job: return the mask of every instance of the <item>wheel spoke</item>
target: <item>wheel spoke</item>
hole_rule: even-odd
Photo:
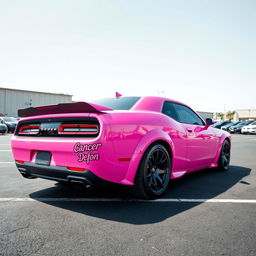
[[[166,162],[167,158],[167,157],[168,156],[164,155],[166,157],[162,158],[162,159],[159,164],[162,164]]]
[[[151,176],[149,180],[149,186],[151,189],[153,182],[153,176]]]
[[[153,161],[151,157],[148,161],[148,163],[150,166],[151,169],[153,166],[152,160]]]
[[[157,168],[156,170],[158,174],[165,174],[169,171],[163,169]]]
[[[163,181],[157,172],[155,172],[155,176],[156,182],[158,180],[161,187],[163,187]]]
[[[148,178],[152,176],[152,174],[150,170],[146,177]]]
[[[156,164],[157,162],[157,160],[159,156],[159,150],[158,151],[157,149],[153,155],[153,163]],[[156,157],[155,155],[156,153]]]
[[[159,158],[159,160],[157,161],[158,162],[154,164],[159,165],[163,163],[167,160],[167,158],[166,153],[165,155],[162,151]]]
[[[155,188],[157,188],[157,182],[154,175],[152,175],[152,182]]]

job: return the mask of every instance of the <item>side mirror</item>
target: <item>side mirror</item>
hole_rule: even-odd
[[[213,118],[212,120],[211,118],[206,118],[205,123],[206,121],[206,126],[210,126],[210,125],[214,124]]]

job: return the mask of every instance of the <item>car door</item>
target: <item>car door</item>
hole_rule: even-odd
[[[175,161],[173,161],[172,171],[172,175],[175,177],[180,177],[178,176],[185,174],[183,173],[187,171],[187,133],[185,129],[182,124],[178,122],[176,113],[173,107],[173,106],[172,102],[166,101],[163,103],[162,113],[166,115],[170,118],[166,125],[165,129],[172,141],[175,149]]]
[[[177,116],[178,121],[181,123],[186,131],[187,137],[187,169],[194,169],[207,167],[208,165],[212,163],[215,156],[217,144],[217,137],[212,130],[213,128],[205,126],[204,122],[193,110],[186,106],[178,103],[173,103],[174,108]]]

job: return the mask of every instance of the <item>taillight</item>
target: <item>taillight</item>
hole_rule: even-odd
[[[19,129],[18,134],[25,135],[35,135],[39,134],[40,128],[40,126],[38,125],[23,125],[25,126],[21,126]]]
[[[97,134],[99,130],[98,125],[90,124],[63,124],[59,126],[58,130],[58,134],[75,134],[79,135],[80,134]]]

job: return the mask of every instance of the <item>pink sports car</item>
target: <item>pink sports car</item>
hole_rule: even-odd
[[[18,111],[18,115],[22,118],[19,122],[11,142],[13,154],[18,169],[25,178],[34,178],[38,177],[58,181],[63,183],[76,182],[84,183],[87,188],[92,187],[101,179],[112,182],[130,186],[137,197],[148,198],[155,198],[167,191],[169,180],[181,177],[187,173],[206,168],[218,168],[223,171],[228,170],[230,159],[231,138],[229,133],[212,127],[213,121],[209,119],[204,120],[187,105],[167,98],[157,97],[121,97],[103,99],[91,103],[81,102],[22,109]]]

